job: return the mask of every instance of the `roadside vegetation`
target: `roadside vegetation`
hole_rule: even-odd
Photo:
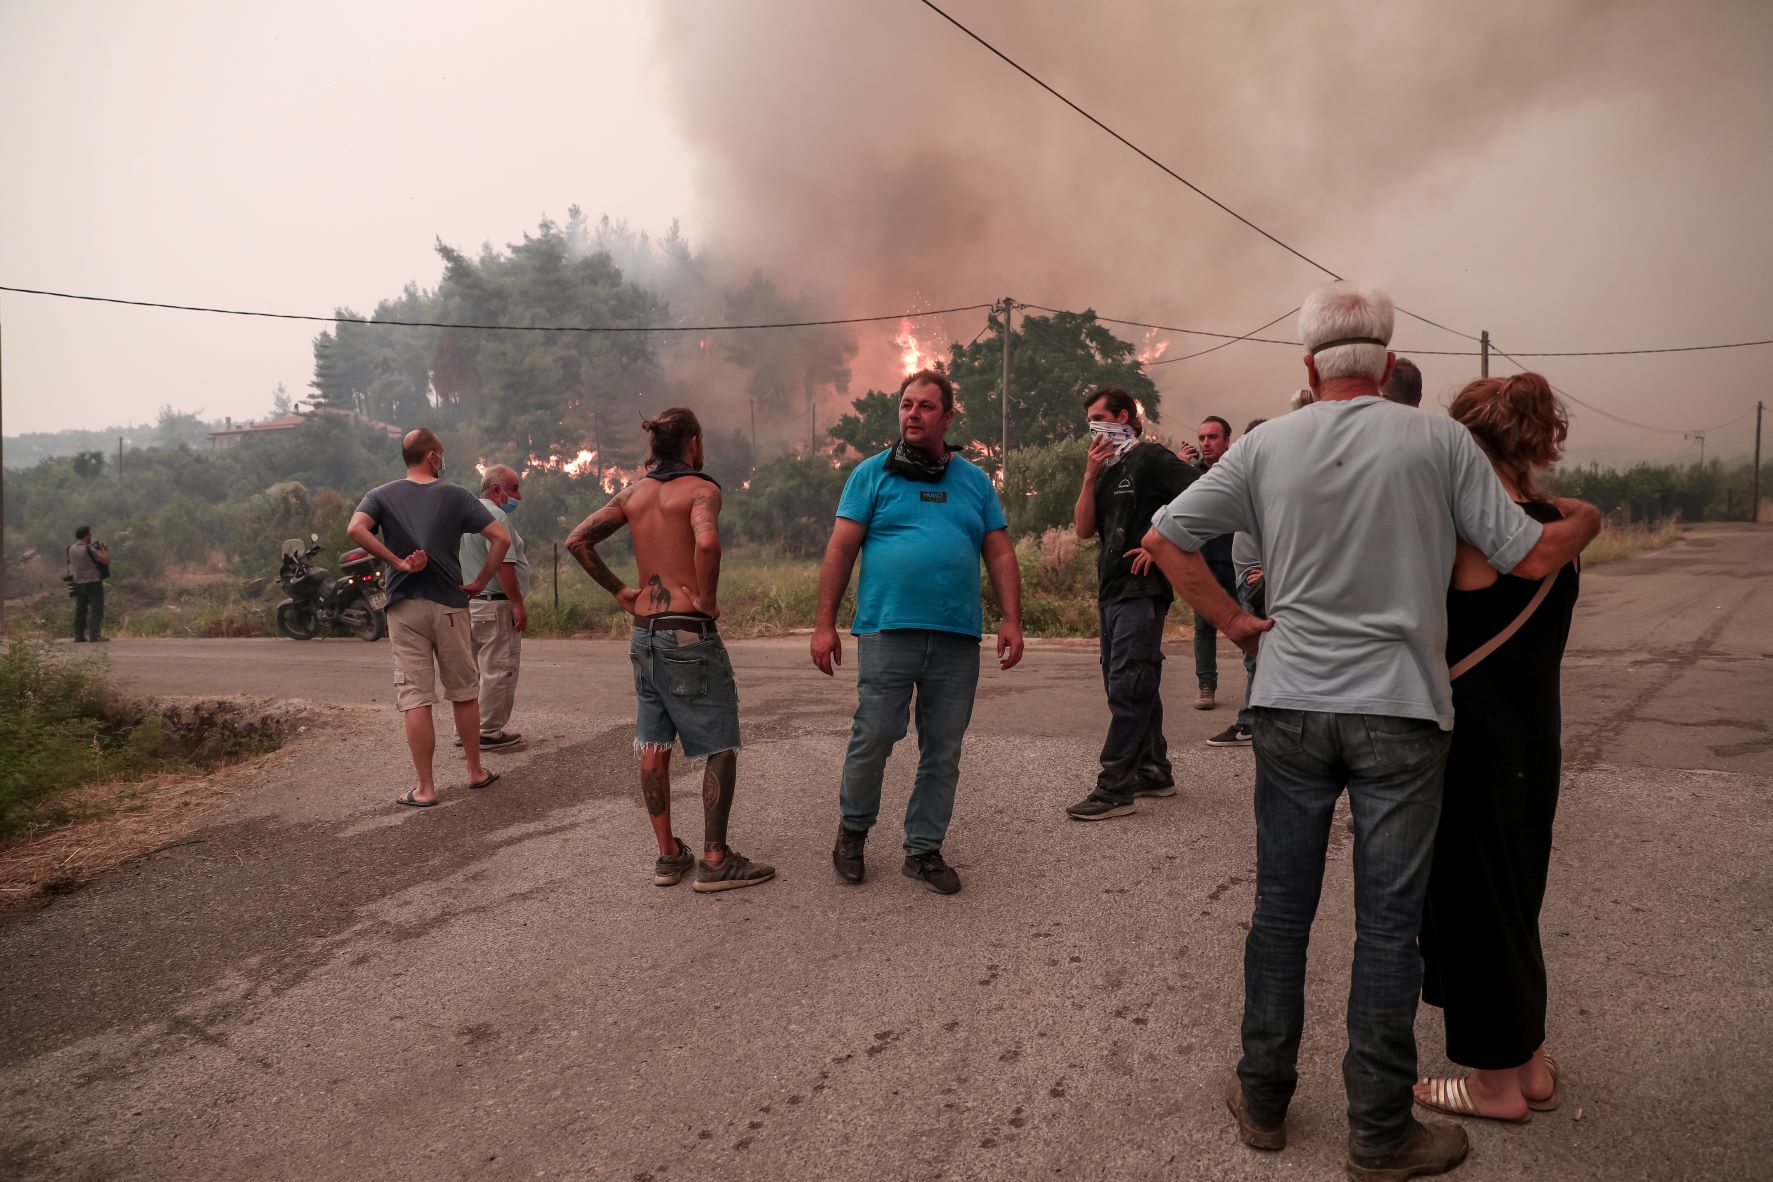
[[[1683,532],[1679,522],[1667,520],[1650,523],[1620,523],[1609,520],[1604,522],[1601,534],[1583,550],[1582,562],[1587,568],[1661,548],[1679,539]]]

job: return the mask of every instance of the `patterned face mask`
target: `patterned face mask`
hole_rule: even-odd
[[[1139,442],[1139,436],[1130,425],[1120,423],[1092,422],[1088,425],[1091,436],[1107,439],[1116,446],[1115,457],[1109,462],[1111,466],[1116,463]]]
[[[951,454],[944,443],[943,453],[939,459],[930,456],[919,449],[910,446],[901,438],[889,454],[885,466],[887,471],[910,480],[933,483],[942,480],[949,462]]]

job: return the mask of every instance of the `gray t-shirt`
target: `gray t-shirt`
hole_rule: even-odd
[[[464,581],[457,556],[463,534],[479,532],[495,520],[477,497],[462,486],[440,480],[424,483],[402,478],[369,491],[356,510],[372,517],[386,547],[402,558],[419,548],[427,552],[427,567],[414,575],[391,569],[387,572],[389,604],[408,598],[419,598],[456,608],[466,608],[469,599],[459,585]]]
[[[1449,418],[1370,397],[1310,404],[1237,441],[1208,473],[1153,517],[1154,527],[1184,550],[1197,550],[1209,536],[1238,531],[1250,533],[1262,556],[1272,630],[1264,634],[1251,697],[1252,706],[1432,719],[1451,730],[1454,712],[1446,658],[1446,599],[1457,539],[1471,542],[1500,571],[1518,564],[1538,541],[1543,528],[1510,499],[1466,428]]]
[[[84,541],[77,541],[67,550],[68,562],[75,583],[95,583],[101,581],[101,574],[94,556],[93,543]]]
[[[1232,545],[1232,559],[1235,571],[1236,584],[1240,589],[1245,586],[1250,572],[1262,566],[1261,548],[1254,536],[1246,532],[1239,532],[1234,537]]]
[[[480,497],[480,502],[497,522],[505,527],[510,537],[510,546],[504,559],[505,564],[513,565],[521,596],[528,597],[530,582],[530,565],[524,550],[522,539],[507,513],[486,497]],[[481,534],[464,534],[460,543],[459,556],[460,567],[466,579],[472,580],[483,568],[490,551],[490,541]],[[487,585],[486,591],[503,590],[495,576]]]

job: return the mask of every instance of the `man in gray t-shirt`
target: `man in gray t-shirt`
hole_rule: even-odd
[[[90,527],[83,525],[76,528],[75,540],[66,553],[72,595],[75,601],[74,630],[76,642],[103,642],[102,629],[104,609],[104,579],[108,573],[109,553],[105,544],[94,539]]]
[[[1143,542],[1179,594],[1247,653],[1261,648],[1253,686],[1258,898],[1246,945],[1243,1053],[1230,1103],[1245,1142],[1274,1148],[1296,1083],[1308,934],[1317,906],[1334,803],[1346,785],[1356,823],[1354,863],[1357,930],[1344,1076],[1349,1099],[1351,1162],[1369,1169],[1456,1165],[1467,1149],[1462,1129],[1413,1121],[1411,1086],[1417,1076],[1413,1024],[1420,984],[1419,932],[1453,714],[1445,654],[1445,602],[1457,539],[1472,543],[1500,570],[1533,579],[1557,571],[1599,531],[1593,506],[1560,502],[1567,519],[1542,526],[1512,502],[1464,426],[1382,400],[1379,387],[1391,369],[1392,302],[1382,293],[1338,282],[1306,297],[1298,323],[1315,401],[1237,441],[1210,471],[1157,514]],[[1197,553],[1205,538],[1235,532],[1250,533],[1262,554],[1269,620],[1258,620],[1232,602]]]

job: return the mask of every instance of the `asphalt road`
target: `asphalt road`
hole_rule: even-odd
[[[627,664],[621,646],[583,641],[527,644],[517,726],[536,741],[492,763],[506,774],[495,790],[470,794],[447,758],[446,806],[420,813],[389,803],[406,781],[385,642],[114,642],[107,653],[126,684],[154,693],[275,695],[341,706],[256,773],[231,773],[229,794],[194,835],[41,909],[0,921],[0,1174],[10,1178],[768,1178],[1338,1178],[1346,1134],[1339,1066],[1352,927],[1347,837],[1340,825],[1314,944],[1308,1024],[1288,1151],[1261,1156],[1236,1144],[1218,1096],[1237,1047],[1243,930],[1252,905],[1251,755],[1201,745],[1231,714],[1193,712],[1186,650],[1169,663],[1169,730],[1184,793],[1106,825],[1068,823],[1061,809],[1088,789],[1106,714],[1089,648],[1036,644],[1020,669],[983,675],[948,852],[967,886],[941,898],[899,875],[894,818],[910,785],[907,752],[895,757],[865,885],[842,887],[829,869],[837,773],[854,698],[853,665],[832,682],[814,673],[800,638],[733,645],[746,718],[733,842],[781,869],[775,884],[714,897],[650,885],[652,845],[637,791]],[[1545,929],[1552,977],[1552,1046],[1566,1073],[1564,1109],[1519,1127],[1474,1122],[1465,1180],[1773,1177],[1769,909],[1773,899],[1773,529],[1703,527],[1669,550],[1588,573],[1565,674],[1566,773]],[[1438,1019],[1425,1009],[1419,1028],[1425,1069],[1443,1067]],[[678,787],[682,833],[700,836],[694,779]],[[1241,667],[1224,651],[1224,692],[1241,692]]]

